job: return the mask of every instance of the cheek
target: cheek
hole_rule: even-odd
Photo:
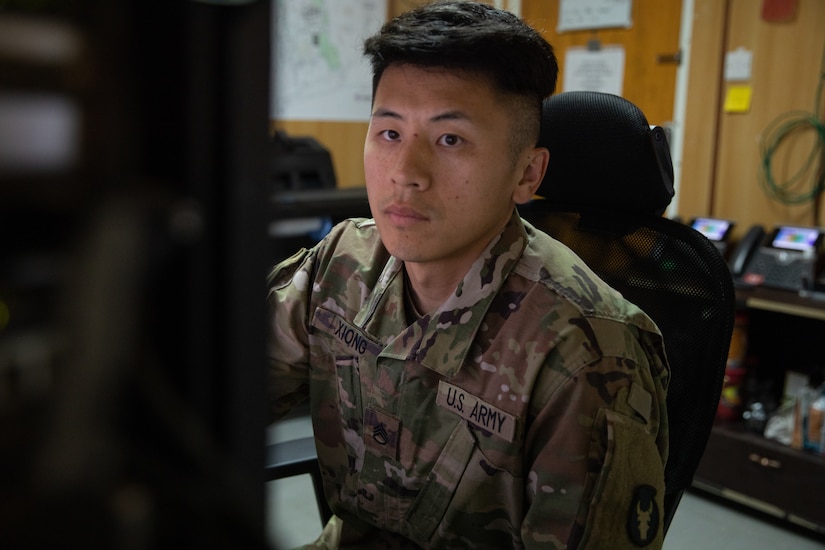
[[[453,190],[453,199],[457,201],[469,202],[472,203],[476,198],[478,194],[474,192],[472,179],[465,179],[461,181],[460,185],[455,186]]]
[[[385,172],[386,171],[384,167],[386,163],[373,151],[365,150],[364,159],[364,164],[365,182],[368,187],[373,183],[377,183]]]

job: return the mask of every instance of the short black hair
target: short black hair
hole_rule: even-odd
[[[526,100],[531,119],[535,116],[535,125],[530,121],[528,130],[523,123],[518,126],[529,132],[531,140],[538,137],[542,101],[553,93],[557,82],[558,64],[552,46],[534,29],[514,14],[479,2],[467,0],[440,0],[408,11],[386,23],[379,32],[365,41],[363,52],[370,60],[373,72],[373,95],[386,68],[393,64],[407,64],[415,66],[452,69],[487,76],[498,91]]]

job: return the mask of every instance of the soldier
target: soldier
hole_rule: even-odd
[[[667,431],[665,400],[668,371],[661,337],[653,321],[592,273],[570,250],[521,219],[514,205],[530,200],[543,178],[550,152],[537,146],[542,100],[554,90],[558,65],[549,43],[516,16],[481,3],[448,1],[430,4],[397,17],[364,43],[374,71],[372,112],[364,150],[366,185],[373,219],[346,220],[311,250],[304,250],[277,266],[268,278],[270,388],[275,418],[308,398],[326,495],[335,515],[311,548],[624,548],[661,546]]]

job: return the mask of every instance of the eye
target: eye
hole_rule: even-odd
[[[454,134],[445,134],[439,138],[438,143],[447,146],[452,147],[460,144],[463,139]]]
[[[391,129],[387,129],[380,132],[380,136],[381,134],[386,140],[391,141],[395,141],[399,139],[400,135],[397,131]]]

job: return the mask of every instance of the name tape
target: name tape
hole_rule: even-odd
[[[341,344],[355,354],[363,356],[368,354],[371,355],[377,355],[381,352],[382,348],[379,344],[373,341],[362,333],[360,329],[352,325],[336,314],[321,308],[317,308],[314,315],[312,325],[335,338]]]
[[[439,382],[437,402],[440,406],[458,415],[462,418],[481,428],[510,442],[514,442],[517,425],[517,420],[516,416],[495,407],[460,388],[442,380]]]

